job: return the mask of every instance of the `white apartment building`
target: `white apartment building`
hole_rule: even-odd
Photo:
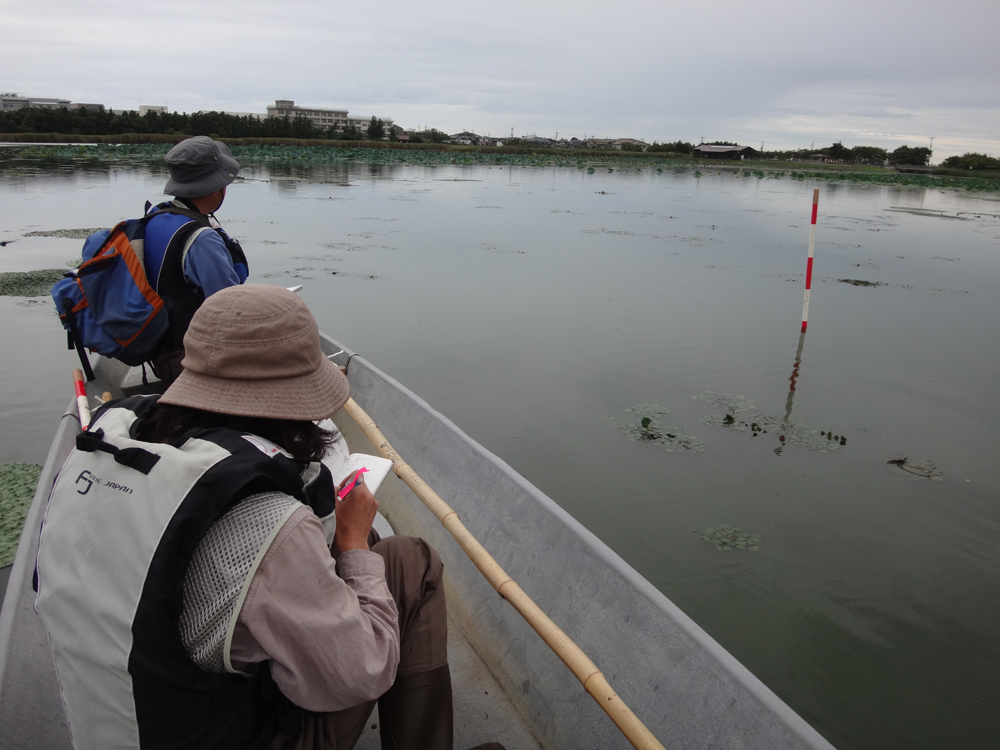
[[[168,113],[167,107],[162,105],[140,105],[138,112],[139,116],[144,116],[148,112]]]
[[[293,100],[276,100],[275,106],[267,106],[267,117],[304,117],[317,126],[325,130],[332,128],[342,130],[348,125],[348,110],[342,110],[296,107]]]
[[[371,116],[365,117],[348,117],[348,110],[311,108],[296,106],[293,100],[276,100],[275,105],[267,107],[267,117],[303,117],[309,120],[318,127],[325,130],[334,129],[341,132],[351,125],[364,133],[371,123]],[[384,125],[387,139],[393,127],[393,120],[389,118],[381,118]]]

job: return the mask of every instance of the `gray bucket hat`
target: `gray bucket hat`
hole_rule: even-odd
[[[195,198],[210,194],[230,184],[236,177],[241,167],[233,157],[226,144],[205,136],[197,136],[184,140],[176,145],[166,154],[165,160],[171,175],[164,189],[165,194],[188,198]]]
[[[346,403],[350,394],[350,386],[346,377],[322,352],[318,327],[306,304],[295,294],[282,287],[262,284],[245,284],[224,289],[210,296],[196,312],[184,337],[183,371],[160,398],[160,402],[226,414],[275,419],[318,420],[331,416]]]

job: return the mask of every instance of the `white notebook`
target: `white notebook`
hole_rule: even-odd
[[[383,482],[392,469],[392,461],[381,457],[362,453],[350,453],[345,440],[331,420],[324,420],[319,423],[321,427],[335,433],[339,438],[322,461],[330,470],[335,485],[339,485],[341,481],[361,468],[369,470],[363,475],[364,481],[373,495],[377,493]]]

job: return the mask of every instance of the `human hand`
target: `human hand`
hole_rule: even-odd
[[[336,517],[335,544],[341,553],[354,549],[369,549],[367,541],[378,505],[377,501],[364,483],[359,483],[342,499],[337,498],[335,510]],[[345,486],[354,481],[359,473],[352,473],[336,487],[338,495]]]

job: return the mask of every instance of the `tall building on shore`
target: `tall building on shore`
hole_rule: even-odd
[[[293,100],[276,100],[275,105],[267,107],[267,117],[287,117],[291,118],[302,117],[308,120],[321,129],[326,130],[332,129],[342,131],[351,126],[363,131],[367,129],[371,122],[371,116],[365,117],[349,116],[348,110],[312,108],[296,106]],[[386,139],[393,128],[393,120],[389,118],[375,118],[381,119],[385,129]]]
[[[331,128],[342,130],[348,125],[348,110],[311,108],[296,107],[293,100],[276,100],[275,105],[267,107],[267,117],[288,117],[292,118],[303,117],[322,129],[327,130]]]

